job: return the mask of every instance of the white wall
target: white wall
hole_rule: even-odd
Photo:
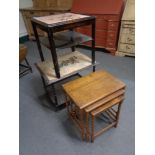
[[[27,31],[25,27],[25,26],[21,13],[19,13],[19,37],[21,37],[27,35]],[[32,0],[19,0],[19,8],[32,7],[33,3],[32,5]]]

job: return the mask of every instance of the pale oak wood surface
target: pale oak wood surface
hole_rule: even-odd
[[[95,109],[95,108],[99,108],[97,107],[110,103],[108,102],[118,97],[119,96],[124,94],[126,92],[124,91],[126,90],[122,89],[118,91],[100,100],[96,102],[85,108],[85,111],[88,112],[89,112]]]
[[[79,79],[75,80],[63,85],[64,90],[65,90],[68,95],[79,108],[82,109],[101,99],[102,99],[111,94],[121,89],[125,88],[125,84],[121,81],[105,71],[99,70],[101,71],[97,71]]]

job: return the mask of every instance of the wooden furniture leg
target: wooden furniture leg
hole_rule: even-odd
[[[118,104],[118,108],[116,116],[116,125],[114,126],[115,128],[119,125],[118,124],[119,119],[120,111],[122,104],[123,101],[122,101]]]
[[[81,137],[84,142],[84,127],[83,114],[83,110],[80,110],[80,119],[81,133]]]
[[[87,141],[90,141],[90,137],[89,124],[89,114],[90,113],[86,112],[86,137]]]
[[[65,95],[66,103],[67,112],[68,116],[70,116],[70,112],[69,108],[70,104],[70,100],[68,99],[67,95]]]
[[[91,125],[91,142],[94,142],[94,120],[95,122],[94,118],[95,119],[93,115],[91,115],[91,122],[92,120]]]

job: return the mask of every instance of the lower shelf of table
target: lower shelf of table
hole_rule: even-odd
[[[37,63],[36,65],[41,75],[44,78],[47,85],[51,84],[67,77],[79,72],[80,71],[89,67],[97,65],[96,64],[92,64],[92,59],[87,56],[77,51],[74,52],[70,52],[69,54],[65,54],[61,55],[58,59],[58,61],[60,72],[61,78],[57,78],[55,72],[53,62],[50,60],[45,61]]]
[[[46,90],[46,94],[49,100],[49,101],[48,105],[54,107],[56,111],[57,110],[60,110],[66,107],[66,101],[65,94],[62,88],[62,85],[68,82],[76,79],[81,77],[81,75],[79,74],[73,74],[73,75],[56,83],[54,83],[50,85],[45,88]]]

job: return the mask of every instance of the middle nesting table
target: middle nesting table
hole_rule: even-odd
[[[67,78],[75,75],[79,75],[79,71],[80,71],[89,67],[93,66],[93,71],[95,71],[95,64],[96,66],[95,57],[95,25],[96,19],[94,16],[90,16],[78,14],[70,13],[66,13],[62,14],[59,14],[47,16],[39,17],[33,17],[32,20],[31,20],[38,48],[41,60],[41,62],[38,62],[36,65],[41,75],[42,79],[46,91],[47,93],[47,87],[52,86],[52,92],[54,97],[54,101],[52,101],[57,109],[60,106],[65,104],[58,103],[58,100],[57,95],[55,91],[54,84]],[[93,42],[92,43],[92,49],[91,58],[76,50],[75,47],[77,45],[84,42],[88,42],[89,41]],[[75,30],[73,29],[79,27],[84,26],[86,25],[91,25],[92,29],[91,32],[92,36],[91,37],[72,31]],[[52,56],[52,60],[45,60],[42,50],[41,45],[41,43],[47,47],[48,48],[49,48]],[[57,55],[57,49],[67,48],[71,46],[71,52],[67,54],[63,54],[60,56]],[[46,33],[44,38],[39,38],[37,29],[39,28]]]

